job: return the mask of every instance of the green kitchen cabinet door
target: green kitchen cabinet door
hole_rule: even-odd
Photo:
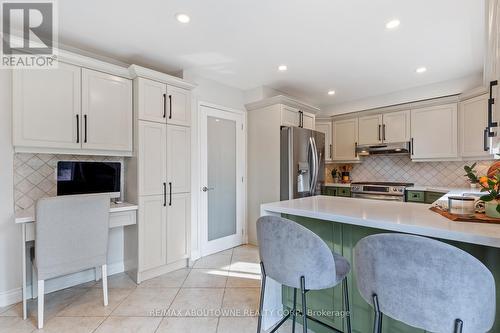
[[[337,194],[337,188],[333,187],[323,187],[322,190],[322,195],[332,196],[336,196]]]
[[[338,196],[347,197],[351,197],[351,191],[349,187],[341,187],[337,188],[337,194]]]
[[[437,192],[425,192],[425,203],[430,204],[434,203],[436,201],[445,195],[445,193]]]
[[[410,202],[425,203],[425,192],[421,191],[407,191],[406,196],[407,201]]]

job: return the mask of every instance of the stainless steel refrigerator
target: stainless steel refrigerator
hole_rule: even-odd
[[[317,195],[321,193],[321,187],[324,182],[324,169],[325,135],[324,133],[302,128],[294,127],[281,127],[281,147],[280,152],[281,156],[280,183],[280,194],[281,200],[285,200],[310,196]]]

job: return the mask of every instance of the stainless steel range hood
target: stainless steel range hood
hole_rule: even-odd
[[[374,145],[358,145],[356,149],[359,156],[380,155],[384,156],[385,155],[410,155],[410,142],[403,142],[401,143],[386,143]]]

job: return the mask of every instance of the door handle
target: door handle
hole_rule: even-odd
[[[169,182],[169,206],[172,206],[172,182]]]
[[[331,160],[332,157],[332,144],[330,144],[329,146],[330,150],[329,148],[329,154]]]
[[[166,95],[164,92],[163,97],[163,118],[166,118]]]
[[[169,97],[169,119],[172,119],[172,95],[167,96]]]
[[[488,135],[489,129],[487,126],[484,130],[483,135],[483,147],[484,151],[489,151],[488,142],[487,143],[488,139]]]
[[[79,126],[80,128],[79,121],[79,116],[77,113],[76,118],[76,131],[77,135],[76,133],[77,138],[76,139],[76,143],[79,143],[80,141],[80,133],[79,133],[80,131]]]
[[[379,124],[378,127],[378,141],[379,141],[383,140],[381,138],[381,131],[382,125]]]
[[[204,186],[203,188],[202,186],[202,191],[205,192],[206,192],[216,189],[212,187],[213,188],[211,188]]]
[[[411,138],[411,148],[410,146],[411,150],[411,155],[414,155],[414,138]]]
[[[84,115],[84,143],[87,143],[87,115]]]
[[[386,126],[387,125],[383,124],[382,129],[382,138],[384,142],[386,139]]]
[[[166,204],[166,184],[164,181],[163,186],[163,197],[164,201],[163,205],[165,208]]]

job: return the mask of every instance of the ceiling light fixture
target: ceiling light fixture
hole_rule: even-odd
[[[278,68],[279,71],[286,71],[287,70],[287,66],[285,65],[280,65]]]
[[[175,15],[177,16],[175,16],[177,20],[181,23],[188,23],[190,22],[190,18],[187,14],[179,13],[177,14]]]
[[[330,90],[329,92],[328,90],[328,95],[335,95],[336,92],[334,90]]]
[[[386,23],[386,28],[389,29],[394,29],[398,27],[400,25],[400,21],[398,19],[394,19]]]
[[[427,71],[427,68],[425,67],[420,67],[416,69],[416,73],[421,74]]]

